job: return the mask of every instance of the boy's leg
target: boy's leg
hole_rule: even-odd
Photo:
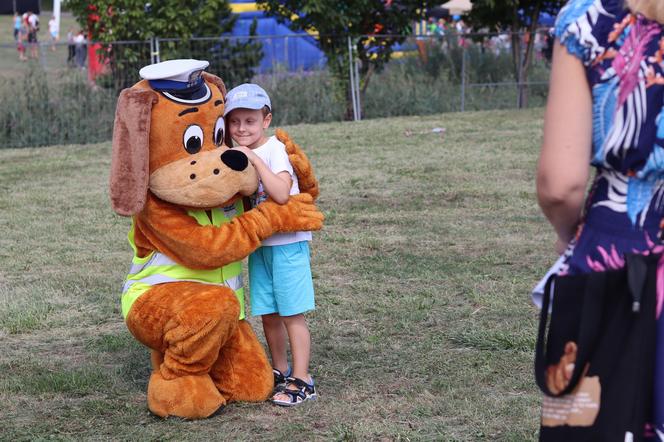
[[[310,335],[305,318],[303,314],[294,315],[282,318],[288,332],[293,362],[293,368],[292,377],[296,380],[290,380],[287,384],[284,390],[280,390],[275,393],[272,398],[273,403],[280,405],[295,405],[309,398],[313,399],[315,396],[315,391],[313,388],[313,379],[309,373],[310,353],[311,344],[310,339]],[[306,383],[306,390],[302,389],[305,385],[300,382]]]
[[[263,325],[263,329],[271,356],[272,366],[281,372],[286,373],[288,369],[287,348],[287,344],[288,336],[286,328],[281,318],[277,313],[261,315]]]
[[[275,299],[278,306],[278,310],[288,335],[293,363],[293,377],[299,378],[305,381],[309,381],[310,336],[306,321],[303,313],[314,309],[314,292],[310,266],[309,246],[307,241],[293,243],[274,247],[273,266]]]
[[[287,335],[284,326],[277,312],[277,306],[274,296],[273,283],[273,247],[265,246],[258,249],[249,256],[249,274],[251,294],[251,311],[253,316],[261,316],[263,327],[273,366],[284,374],[287,370],[288,364],[286,351]]]
[[[287,331],[293,363],[292,377],[299,379],[307,383],[312,383],[309,369],[311,346],[310,335],[306,320],[303,313],[314,309],[314,295],[313,284],[311,275],[308,242],[304,241],[275,247],[273,260],[274,264],[273,268],[275,285],[275,297],[281,317]],[[277,402],[291,402],[292,395],[279,392],[272,399]],[[291,391],[295,387],[291,382],[286,388]]]
[[[305,318],[303,314],[299,314],[294,316],[282,317],[286,329],[288,334],[293,362],[293,369],[292,376],[303,380],[310,383],[309,367],[311,343],[309,330]]]

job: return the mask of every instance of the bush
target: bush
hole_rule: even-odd
[[[0,147],[17,147],[98,142],[107,140],[111,138],[115,106],[116,94],[87,84],[83,74],[76,71],[69,71],[64,75],[49,75],[40,68],[29,68],[23,76],[4,80],[0,87],[0,95],[3,105],[0,115]],[[24,91],[18,95],[15,91]]]
[[[495,53],[478,45],[471,45],[465,48],[459,46],[453,37],[439,40],[432,39],[425,42],[425,57],[420,57],[415,51],[400,59],[395,59],[378,75],[372,78],[364,96],[364,117],[369,118],[405,115],[422,115],[454,111],[460,111],[462,107],[462,79],[465,75],[465,88],[463,96],[465,110],[482,110],[506,108],[513,108],[516,104],[517,89],[514,83],[514,77],[511,54],[506,52]],[[531,95],[530,106],[541,106],[546,99],[546,86],[531,87]],[[529,81],[540,81],[545,82],[548,76],[548,68],[541,63],[534,63]]]
[[[273,74],[256,76],[252,81],[257,83],[264,87],[270,96],[274,110],[273,119],[275,125],[280,125],[341,121],[344,113],[344,104],[337,101],[334,96],[331,77],[326,71],[289,73],[282,69],[281,71]]]

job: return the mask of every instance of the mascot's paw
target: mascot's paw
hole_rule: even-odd
[[[312,196],[306,193],[291,196],[286,204],[282,205],[269,201],[260,204],[257,209],[264,213],[276,231],[284,232],[305,231],[313,231],[320,230],[323,224],[324,216],[318,209],[314,203]]]
[[[324,221],[324,216],[315,205],[311,195],[305,193],[297,195],[294,195],[286,206],[287,207],[290,205],[286,214],[285,218],[287,226],[291,227],[295,231],[312,231],[321,229]]]
[[[225,404],[225,400],[219,392],[208,374],[184,376],[168,380],[164,379],[159,371],[153,371],[149,382],[147,395],[149,408],[151,412],[161,417],[175,416],[187,419],[199,419],[208,417]]]

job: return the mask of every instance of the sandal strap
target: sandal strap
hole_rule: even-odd
[[[272,370],[275,384],[280,384],[286,382],[287,378],[290,374],[291,371],[290,366],[285,374],[278,369],[274,368],[272,368]]]
[[[311,394],[315,392],[315,388],[312,379],[312,385],[299,378],[291,377],[286,378],[287,384],[293,384],[298,388],[296,389],[304,394]],[[296,391],[296,390],[287,388],[287,391]]]
[[[315,387],[313,383],[313,377],[310,384],[301,379],[288,376],[286,382],[283,386],[276,389],[275,394],[283,394],[288,397],[288,401],[284,400],[277,400],[273,398],[272,402],[278,405],[296,405],[301,403],[310,399],[315,399],[316,397]]]
[[[293,403],[297,403],[306,400],[306,393],[301,390],[295,390],[283,389],[285,390],[279,393],[282,393],[287,394],[290,398],[290,402]]]

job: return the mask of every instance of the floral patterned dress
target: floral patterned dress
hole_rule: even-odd
[[[566,253],[562,273],[574,274],[620,268],[624,265],[623,254],[627,252],[664,252],[660,238],[664,204],[664,27],[658,23],[630,13],[621,0],[571,0],[560,12],[557,18],[555,33],[561,43],[584,64],[593,99],[593,127],[591,164],[596,170],[594,182],[587,199],[584,220]],[[653,436],[664,441],[664,320],[658,320],[657,368]],[[659,319],[664,298],[664,269],[660,260],[657,311]]]

